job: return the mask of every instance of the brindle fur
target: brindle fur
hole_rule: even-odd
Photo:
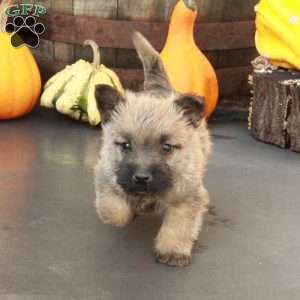
[[[133,39],[138,53],[144,65],[145,77],[144,91],[136,93],[128,90],[123,97],[107,86],[97,86],[96,96],[103,118],[103,128],[101,148],[98,162],[95,168],[96,208],[99,217],[103,222],[118,226],[124,226],[131,222],[136,216],[152,211],[163,215],[163,222],[155,241],[155,250],[157,261],[172,266],[184,266],[190,263],[192,247],[197,238],[203,224],[203,215],[207,210],[209,199],[208,193],[203,184],[203,178],[211,145],[210,139],[203,113],[203,100],[190,95],[181,95],[172,89],[162,63],[157,53],[141,34],[135,33]],[[137,169],[152,175],[153,180],[142,192],[134,187],[132,176]],[[161,146],[165,143],[177,146],[170,153],[164,153]],[[129,152],[121,150],[120,144],[129,141],[133,144]]]

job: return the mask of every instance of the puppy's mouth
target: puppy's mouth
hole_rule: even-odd
[[[150,186],[139,187],[127,186],[121,184],[121,186],[125,193],[132,196],[145,196],[154,194],[154,191],[150,191],[152,190],[148,187]]]
[[[145,195],[149,194],[149,192],[145,190],[142,190],[138,191],[133,192],[137,195]]]
[[[167,190],[171,187],[168,185],[163,186],[159,185],[153,185],[137,186],[129,184],[123,184],[123,183],[119,181],[119,184],[123,190],[127,195],[138,197],[143,197],[159,195],[163,194]]]

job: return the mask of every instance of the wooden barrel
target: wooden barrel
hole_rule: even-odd
[[[90,38],[95,40],[101,48],[102,58],[103,63],[110,67],[115,68],[127,87],[133,87],[136,82],[137,73],[139,78],[141,73],[135,70],[140,69],[141,65],[130,41],[130,34],[133,29],[141,30],[159,51],[164,43],[166,37],[169,18],[177,0],[141,0],[137,1],[123,0],[58,0],[56,1],[46,1],[48,11],[44,21],[47,28],[39,48],[34,51],[43,71],[45,79],[64,66],[75,61],[80,58],[91,60],[91,50],[80,45],[84,40]],[[220,84],[220,90],[221,94],[219,108],[245,110],[249,103],[249,90],[247,82],[248,75],[251,71],[250,62],[257,54],[254,45],[254,7],[258,0],[198,0],[199,14],[195,34],[196,40],[200,48],[204,51],[214,67],[216,68]]]

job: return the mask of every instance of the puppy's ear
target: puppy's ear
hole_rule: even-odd
[[[145,76],[144,85],[144,89],[147,90],[163,89],[168,91],[172,89],[166,72],[158,52],[156,51],[143,35],[138,32],[134,32],[133,37],[133,42],[139,57],[142,62],[144,71],[144,78]]]
[[[109,121],[113,112],[116,108],[121,102],[125,102],[125,100],[121,94],[114,88],[108,85],[102,84],[98,85],[96,85],[95,90],[95,96],[100,113],[102,122],[104,124]]]
[[[176,101],[175,99],[175,103],[180,110],[183,114],[183,115],[187,120],[190,125],[196,128],[199,127],[199,126],[201,122],[204,117],[204,98],[202,97],[191,95],[181,95]]]

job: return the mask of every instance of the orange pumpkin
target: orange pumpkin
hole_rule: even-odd
[[[171,18],[167,40],[165,45],[161,53],[161,57],[172,85],[177,92],[188,93],[192,93],[201,96],[205,98],[205,116],[208,118],[212,113],[216,106],[219,92],[216,74],[213,68],[204,54],[200,51],[195,42],[194,37],[194,26],[197,16],[197,6],[194,0],[179,0],[174,10]]]
[[[30,51],[24,44],[18,48],[14,48],[11,44],[11,35],[3,31],[7,18],[3,13],[6,7],[10,4],[11,0],[3,0],[0,8],[0,71],[0,120],[17,118],[29,113],[34,107],[39,97],[41,90],[41,79],[39,70],[35,61]]]

